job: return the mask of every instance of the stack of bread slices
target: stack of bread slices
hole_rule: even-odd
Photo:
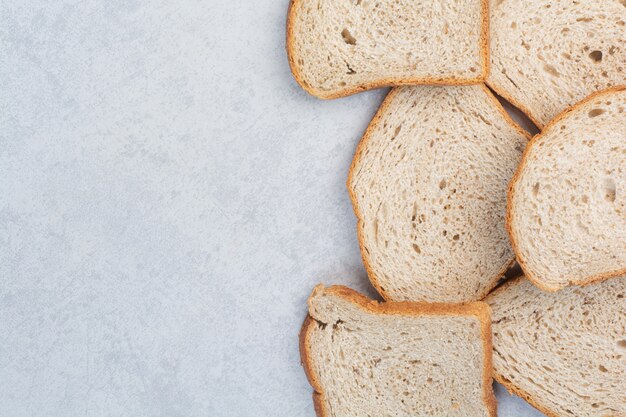
[[[309,299],[309,312],[299,337],[302,363],[313,389],[313,406],[320,417],[445,416],[497,416],[497,406],[492,387],[492,377],[549,416],[626,417],[626,1],[613,0],[291,0],[287,26],[287,51],[294,78],[308,93],[328,100],[379,87],[393,86],[359,143],[346,181],[358,223],[358,238],[364,263],[372,284],[385,301],[377,303],[343,286],[316,287]],[[534,137],[515,122],[500,104],[505,100],[523,112],[536,126]]]

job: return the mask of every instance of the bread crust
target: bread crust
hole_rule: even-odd
[[[510,103],[519,110],[529,119],[540,129],[543,129],[543,124],[532,115],[528,108],[518,101],[513,98],[512,96],[495,84],[493,83],[487,78],[485,81],[485,84],[494,91],[500,96]]]
[[[489,412],[490,417],[497,417],[497,403],[492,386],[492,375],[493,371],[492,354],[493,350],[491,324],[491,311],[489,305],[483,302],[473,302],[462,304],[438,303],[392,302],[380,302],[372,300],[361,294],[345,286],[333,286],[325,288],[322,284],[315,287],[309,299],[309,304],[312,298],[319,293],[337,296],[355,305],[368,313],[379,315],[426,316],[467,316],[477,318],[481,325],[481,339],[484,349],[483,388],[483,401]],[[309,333],[314,330],[315,320],[308,314],[305,319],[299,335],[299,343],[301,358],[301,362],[308,380],[314,390],[313,397],[315,410],[318,417],[329,417],[329,413],[325,406],[323,389],[317,375],[314,373],[310,358],[310,347],[308,341]]]
[[[502,375],[497,373],[495,367],[493,371],[494,378],[497,382],[503,385],[509,392],[522,398],[534,407],[543,413],[548,417],[561,417],[552,411],[532,398],[529,394],[515,386]],[[508,280],[498,287],[490,294],[488,298],[491,298],[500,292],[505,290],[512,286],[517,285],[524,279],[524,275]]]
[[[392,89],[386,97],[366,129],[365,133],[357,146],[353,160],[349,169],[348,178],[346,183],[349,195],[357,221],[357,237],[363,262],[368,276],[372,284],[378,292],[388,302],[390,298],[385,289],[379,283],[376,275],[373,270],[365,244],[363,219],[356,195],[351,185],[356,174],[356,167],[360,162],[363,153],[369,141],[373,131],[378,125],[398,91],[397,89]],[[482,84],[482,88],[504,119],[515,129],[530,142],[531,135],[514,121],[486,85]],[[515,256],[512,256],[509,261],[505,263],[496,275],[488,280],[491,284],[479,295],[478,299],[483,299],[497,284],[499,280],[515,262]]]
[[[481,0],[482,20],[482,28],[480,42],[480,53],[482,60],[482,72],[475,78],[453,78],[446,77],[424,78],[399,78],[391,77],[382,79],[348,88],[336,90],[330,92],[318,90],[306,84],[301,74],[301,69],[297,62],[294,45],[294,36],[295,30],[294,26],[296,6],[305,0],[291,0],[288,10],[286,26],[286,51],[291,72],[299,85],[310,94],[321,99],[332,99],[344,97],[372,89],[405,85],[471,85],[485,83],[490,71],[490,48],[489,27],[490,23],[489,0]]]
[[[505,219],[505,226],[511,242],[512,247],[518,262],[523,271],[525,276],[536,286],[545,291],[554,292],[559,290],[569,285],[584,286],[605,280],[614,277],[626,274],[626,268],[619,270],[604,273],[591,276],[577,282],[568,280],[568,284],[553,286],[544,283],[527,268],[526,261],[519,250],[518,239],[518,234],[511,228],[512,216],[515,208],[512,203],[515,192],[514,190],[527,163],[529,153],[534,144],[541,138],[552,131],[555,125],[575,111],[579,108],[596,98],[626,90],[626,85],[621,85],[595,92],[579,102],[571,106],[562,112],[549,122],[540,133],[533,137],[523,153],[522,159],[509,184],[507,195],[507,209]]]
[[[494,371],[494,377],[498,383],[502,384],[509,392],[517,396],[522,398],[530,404],[535,408],[544,414],[548,417],[562,417],[550,410],[540,403],[532,398],[529,394],[522,390],[514,386],[507,380],[503,377]]]
[[[494,367],[493,374],[497,382],[501,384],[511,393],[522,398],[538,410],[548,417],[566,417],[564,416],[560,416],[533,398],[528,393],[516,386],[502,375],[497,373],[496,369]],[[493,297],[498,293],[507,289],[512,286],[517,285],[523,281],[525,278],[524,275],[508,280],[490,294],[489,298]]]

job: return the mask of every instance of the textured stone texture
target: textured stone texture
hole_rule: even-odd
[[[306,311],[305,299],[317,282],[344,284],[373,295],[361,263],[345,181],[354,148],[384,94],[384,90],[326,103],[312,98],[298,87],[290,75],[284,50],[284,26],[288,0],[230,1],[37,1],[25,0],[0,3],[0,288],[0,416],[313,416],[311,391],[299,363],[296,337]],[[540,415],[499,389],[501,416],[536,416]]]

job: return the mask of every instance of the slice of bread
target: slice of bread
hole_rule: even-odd
[[[409,0],[292,0],[289,10],[287,28],[287,50],[290,66],[296,80],[309,93],[321,98],[335,98],[378,87],[405,84],[476,84],[484,81],[488,71],[488,0],[469,0],[458,2],[443,0],[419,1]]]
[[[507,217],[507,225],[518,261],[528,278],[545,290],[554,291],[571,284],[583,284],[608,278],[626,273],[626,88],[622,87],[597,93],[562,114],[549,124],[540,135],[533,138],[511,183]]]
[[[317,415],[321,417],[408,416],[416,417],[473,416],[496,416],[496,402],[492,391],[491,336],[489,308],[485,303],[479,302],[462,305],[414,303],[377,303],[345,287],[336,286],[327,288],[317,286],[309,299],[309,315],[305,321],[300,336],[300,347],[303,366],[315,391],[313,395]]]
[[[515,260],[504,225],[507,186],[520,160],[529,135],[514,123],[485,85],[448,87],[402,87],[392,90],[371,123],[359,145],[349,174],[348,187],[358,221],[358,232],[362,255],[371,281],[385,299],[396,301],[463,302],[482,299]]]
[[[578,0],[574,1],[534,0],[491,0],[490,8],[491,20],[491,69],[487,83],[497,92],[526,113],[540,128],[563,110],[596,91],[624,83],[626,78],[626,9],[624,0]]]
[[[548,416],[597,417],[625,417],[626,411],[626,276],[584,287],[569,287],[557,293],[551,293],[540,290],[526,279],[520,278],[508,282],[488,296],[486,300],[492,308],[494,357],[493,356],[495,377],[512,392],[524,398]]]

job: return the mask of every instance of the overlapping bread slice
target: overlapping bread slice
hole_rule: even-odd
[[[466,84],[483,82],[488,72],[488,0],[469,0],[458,2],[443,0],[420,1],[404,0],[292,0],[289,11],[287,29],[287,50],[292,71],[299,84],[310,93],[321,98],[334,98],[381,86],[405,84]]]
[[[521,109],[539,126],[543,126],[563,110],[596,91],[624,83],[626,79],[626,9],[624,0],[577,0],[573,1],[535,0],[491,0],[490,8],[491,20],[491,66],[488,83],[494,90]]]
[[[372,283],[386,299],[397,301],[463,302],[481,299],[492,289],[514,259],[505,228],[506,198],[507,186],[520,160],[529,136],[510,119],[494,96],[483,86],[457,86],[453,87],[402,87],[392,90],[371,123],[358,147],[349,175],[348,187],[358,220],[358,232],[362,255]]]
[[[543,289],[553,291],[571,284],[583,284],[626,273],[626,88],[622,87],[595,94],[559,116],[531,141],[511,185],[507,218],[507,224],[518,260],[528,278]]]
[[[594,417],[621,417],[626,415],[626,276],[583,287],[570,287],[556,293],[542,291],[522,277],[506,283],[491,294],[486,300],[492,308],[494,356],[494,370],[496,379],[514,393],[521,396],[549,416]]]
[[[491,336],[489,308],[485,303],[480,302],[457,305],[414,303],[375,302],[345,287],[329,287],[317,286],[309,299],[309,314],[301,330],[300,343],[302,362],[310,382],[315,390],[313,396],[317,415],[327,417],[400,416],[425,417],[464,416],[496,416],[496,404],[491,385]]]

